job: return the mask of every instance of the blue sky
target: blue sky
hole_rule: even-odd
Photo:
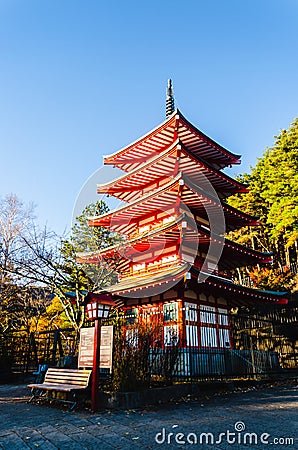
[[[287,128],[298,114],[298,65],[297,0],[211,0],[207,1],[193,0],[110,1],[80,0],[0,0],[0,129],[1,163],[0,196],[13,192],[26,203],[34,201],[39,221],[60,233],[70,225],[76,198],[85,182],[102,164],[102,156],[116,151],[150,130],[164,120],[166,79],[173,78],[176,104],[185,116],[204,132],[233,152],[242,154],[242,165],[233,168],[230,175],[248,171],[282,128]],[[94,185],[94,199],[98,180],[95,175],[91,180]]]

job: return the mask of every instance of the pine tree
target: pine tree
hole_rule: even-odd
[[[247,183],[249,188],[249,194],[238,194],[228,199],[229,204],[259,218],[260,226],[245,228],[233,233],[233,238],[240,243],[261,251],[270,251],[274,253],[274,264],[272,269],[273,273],[268,276],[268,269],[264,276],[271,285],[275,284],[281,287],[280,274],[283,267],[297,264],[298,218],[298,119],[294,119],[288,130],[282,130],[279,136],[277,136],[273,147],[267,149],[249,174],[245,174],[239,177],[240,181]],[[283,286],[290,288],[288,272]],[[279,279],[278,283],[271,282],[274,274]],[[264,281],[259,280],[255,284],[264,287]]]

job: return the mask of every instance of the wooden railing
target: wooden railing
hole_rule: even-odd
[[[127,279],[136,276],[146,276],[155,274],[160,272],[171,267],[175,269],[182,265],[184,261],[178,260],[174,261],[173,261],[166,263],[161,263],[154,265],[151,267],[146,266],[145,268],[138,270],[132,271],[125,273],[122,274],[121,279]]]

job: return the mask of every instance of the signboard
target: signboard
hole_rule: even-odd
[[[93,358],[94,336],[94,327],[90,328],[82,328],[80,331],[79,354],[78,363],[78,367],[92,367],[93,365]]]
[[[93,364],[94,344],[94,327],[87,328],[82,328],[80,331],[79,355],[78,362],[78,367],[92,368]],[[113,338],[113,326],[102,326],[101,329],[100,361],[100,368],[108,368],[111,372],[112,366],[112,360]]]
[[[110,369],[111,372],[112,368],[112,362],[113,340],[113,326],[109,325],[111,326],[102,326],[101,329],[101,335],[100,356],[100,368],[106,368]]]

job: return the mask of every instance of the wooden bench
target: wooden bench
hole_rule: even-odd
[[[70,411],[74,409],[78,402],[77,395],[78,393],[83,392],[88,389],[91,372],[91,370],[49,368],[46,373],[43,383],[37,383],[29,384],[28,387],[31,388],[32,396],[28,402],[29,403],[37,398],[44,398],[50,400],[63,401],[61,402],[71,403]],[[49,392],[62,392],[72,396],[72,400],[56,398],[58,397],[49,396]]]

